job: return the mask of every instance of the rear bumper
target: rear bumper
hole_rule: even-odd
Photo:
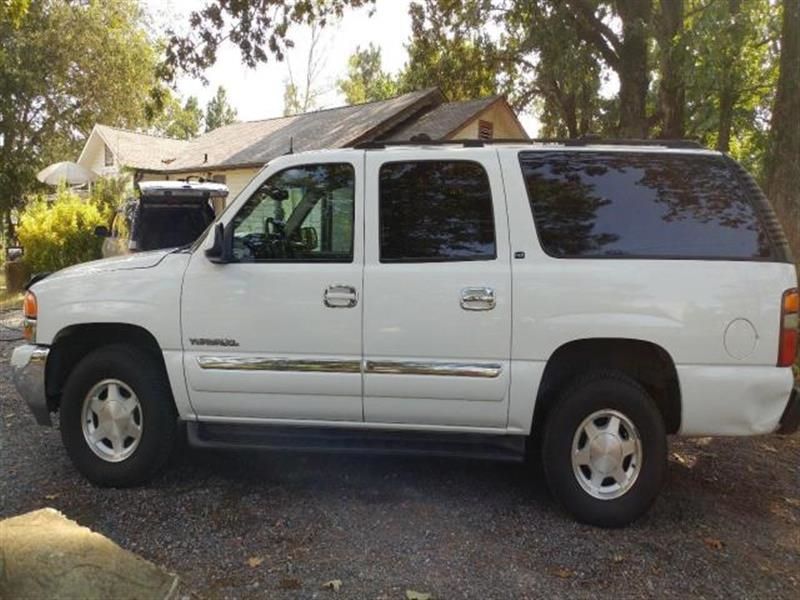
[[[783,434],[791,434],[797,431],[800,426],[800,390],[796,386],[792,391],[788,402],[779,422],[779,427],[776,433]]]
[[[48,347],[31,344],[27,344],[15,348],[11,358],[12,378],[17,390],[28,405],[38,424],[50,426],[51,420],[45,390],[45,368],[49,351]]]

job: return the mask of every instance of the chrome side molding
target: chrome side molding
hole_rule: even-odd
[[[375,361],[367,360],[363,361],[331,359],[299,359],[229,356],[205,356],[197,357],[198,365],[205,370],[256,371],[342,373],[354,373],[439,376],[481,378],[497,378],[502,374],[503,366],[499,363],[422,362],[418,361],[395,361],[389,360]]]
[[[419,375],[484,378],[498,378],[502,372],[502,364],[496,363],[472,363],[438,362],[387,361],[374,361],[366,360],[365,373],[380,374]]]
[[[299,372],[346,373],[361,373],[361,361],[355,360],[323,359],[298,359],[227,356],[223,357],[215,356],[201,356],[196,359],[201,369],[224,370]]]

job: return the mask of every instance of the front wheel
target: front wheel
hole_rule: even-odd
[[[667,444],[663,419],[655,403],[645,389],[634,380],[621,373],[607,371],[593,373],[577,381],[561,395],[548,417],[545,426],[542,453],[544,471],[552,492],[558,502],[580,521],[603,527],[619,527],[631,523],[648,509],[660,491],[667,465]]]
[[[176,437],[176,413],[170,389],[162,366],[148,353],[136,347],[114,345],[95,350],[80,361],[68,378],[63,391],[60,412],[60,424],[63,443],[73,463],[82,474],[93,483],[104,486],[125,487],[143,483],[155,475],[167,462]]]

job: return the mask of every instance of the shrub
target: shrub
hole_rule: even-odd
[[[29,204],[21,216],[17,231],[20,242],[24,249],[24,259],[32,273],[58,270],[71,265],[101,257],[102,239],[94,235],[95,226],[107,225],[107,220],[95,204],[85,202],[69,190],[63,188],[58,191],[55,201],[51,202],[38,199]]]
[[[92,184],[90,195],[90,200],[98,209],[106,221],[106,225],[110,223],[117,209],[123,205],[125,198],[132,195],[130,180],[124,177],[104,177],[100,178]]]

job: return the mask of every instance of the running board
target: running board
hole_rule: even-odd
[[[290,426],[225,424],[196,422],[187,422],[188,441],[191,446],[203,448],[256,449],[286,451],[398,455],[418,455],[518,462],[524,461],[526,437],[517,435],[495,435],[363,429]]]

